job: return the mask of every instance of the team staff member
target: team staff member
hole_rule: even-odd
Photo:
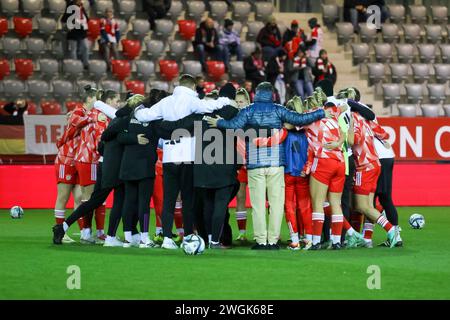
[[[181,199],[183,203],[182,215],[185,234],[192,234],[194,222],[193,203],[193,164],[195,153],[195,137],[181,137],[180,139],[174,140],[165,140],[163,146],[163,173],[164,188],[163,211],[162,218],[164,239],[161,247],[167,249],[177,249],[178,247],[172,239],[172,233],[175,205],[179,191],[181,191]],[[197,96],[195,78],[187,74],[183,74],[179,80],[179,85],[174,90],[172,95],[165,98],[150,108],[139,107],[135,112],[135,119],[141,122],[148,122],[160,119],[171,121],[175,121],[183,118],[193,113],[206,113],[211,112],[231,103],[229,99],[222,97],[216,100],[200,100]]]

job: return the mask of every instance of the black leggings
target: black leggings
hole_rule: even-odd
[[[381,173],[378,180],[377,188],[374,199],[374,206],[377,198],[384,209],[386,213],[387,218],[392,225],[398,225],[398,213],[392,199],[392,182],[393,176],[394,158],[387,158],[385,159],[380,159],[381,167]]]
[[[136,203],[137,205],[137,211],[141,232],[148,232],[149,228],[150,206],[150,199],[153,193],[154,182],[154,178],[145,178],[145,179],[133,181],[125,181],[125,192],[124,209],[122,215],[124,227],[124,231],[132,231],[132,227],[136,218]]]

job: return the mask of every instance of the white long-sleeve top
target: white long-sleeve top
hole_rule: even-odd
[[[100,111],[105,114],[108,118],[113,119],[117,116],[115,114],[117,110],[117,109],[107,104],[100,100],[97,100],[94,104],[94,108]]]
[[[216,100],[200,100],[196,91],[186,87],[179,86],[174,89],[173,94],[161,100],[150,108],[146,108],[143,106],[136,108],[134,116],[139,122],[148,122],[161,119],[169,121],[176,121],[194,113],[210,113],[232,103],[229,98],[221,97]],[[164,140],[163,147],[163,163],[184,162],[192,162],[195,158],[195,137],[183,138],[176,141]]]

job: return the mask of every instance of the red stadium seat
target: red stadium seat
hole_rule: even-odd
[[[88,29],[87,34],[88,38],[92,41],[94,41],[100,36],[101,24],[101,19],[90,18],[88,22]]]
[[[33,63],[31,59],[16,59],[14,60],[15,66],[15,72],[18,78],[22,80],[27,80],[33,73]]]
[[[60,115],[61,113],[61,106],[58,102],[54,101],[46,101],[41,103],[42,114],[45,115]]]
[[[35,103],[29,100],[28,99],[27,104],[28,104],[27,111],[29,115],[36,115],[37,113],[37,107]]]
[[[83,106],[83,102],[77,101],[67,101],[66,104],[66,108],[68,112],[73,111],[76,107],[80,106],[81,107]]]
[[[131,60],[135,59],[140,54],[141,48],[141,44],[139,40],[133,40],[125,39],[121,41],[123,49],[123,53],[125,57]]]
[[[182,38],[186,40],[190,40],[195,36],[196,28],[196,22],[193,20],[178,20],[178,22],[179,32]]]
[[[235,82],[236,81],[231,81],[232,85],[234,86],[237,91],[240,87],[239,83]]]
[[[209,76],[215,81],[220,81],[222,76],[225,74],[225,66],[223,62],[221,61],[207,61],[207,66],[208,76]]]
[[[30,18],[16,17],[13,18],[15,32],[21,37],[25,37],[32,33],[32,19]]]
[[[124,82],[127,90],[133,92],[134,94],[138,94],[145,95],[145,83],[141,81],[137,80],[129,80]]]
[[[3,80],[6,75],[7,77],[10,73],[9,61],[5,59],[1,59],[0,62],[0,80]]]
[[[127,60],[113,60],[111,61],[112,67],[112,72],[118,79],[122,81],[129,76],[130,76],[131,70],[131,66],[129,61]]]
[[[177,64],[176,61],[170,60],[160,60],[159,63],[160,68],[160,72],[162,76],[165,80],[170,81],[177,77],[179,73],[179,69]]]
[[[205,80],[204,85],[204,90],[206,94],[209,93],[215,89],[216,89],[216,84],[213,82],[206,82]]]
[[[8,31],[8,22],[6,18],[0,17],[0,37],[1,37],[7,33]]]

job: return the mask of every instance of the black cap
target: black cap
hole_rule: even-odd
[[[232,83],[228,82],[220,89],[219,93],[219,97],[226,97],[233,100],[236,98],[236,89]]]
[[[225,29],[226,27],[234,25],[234,22],[230,19],[225,19],[224,24]]]

